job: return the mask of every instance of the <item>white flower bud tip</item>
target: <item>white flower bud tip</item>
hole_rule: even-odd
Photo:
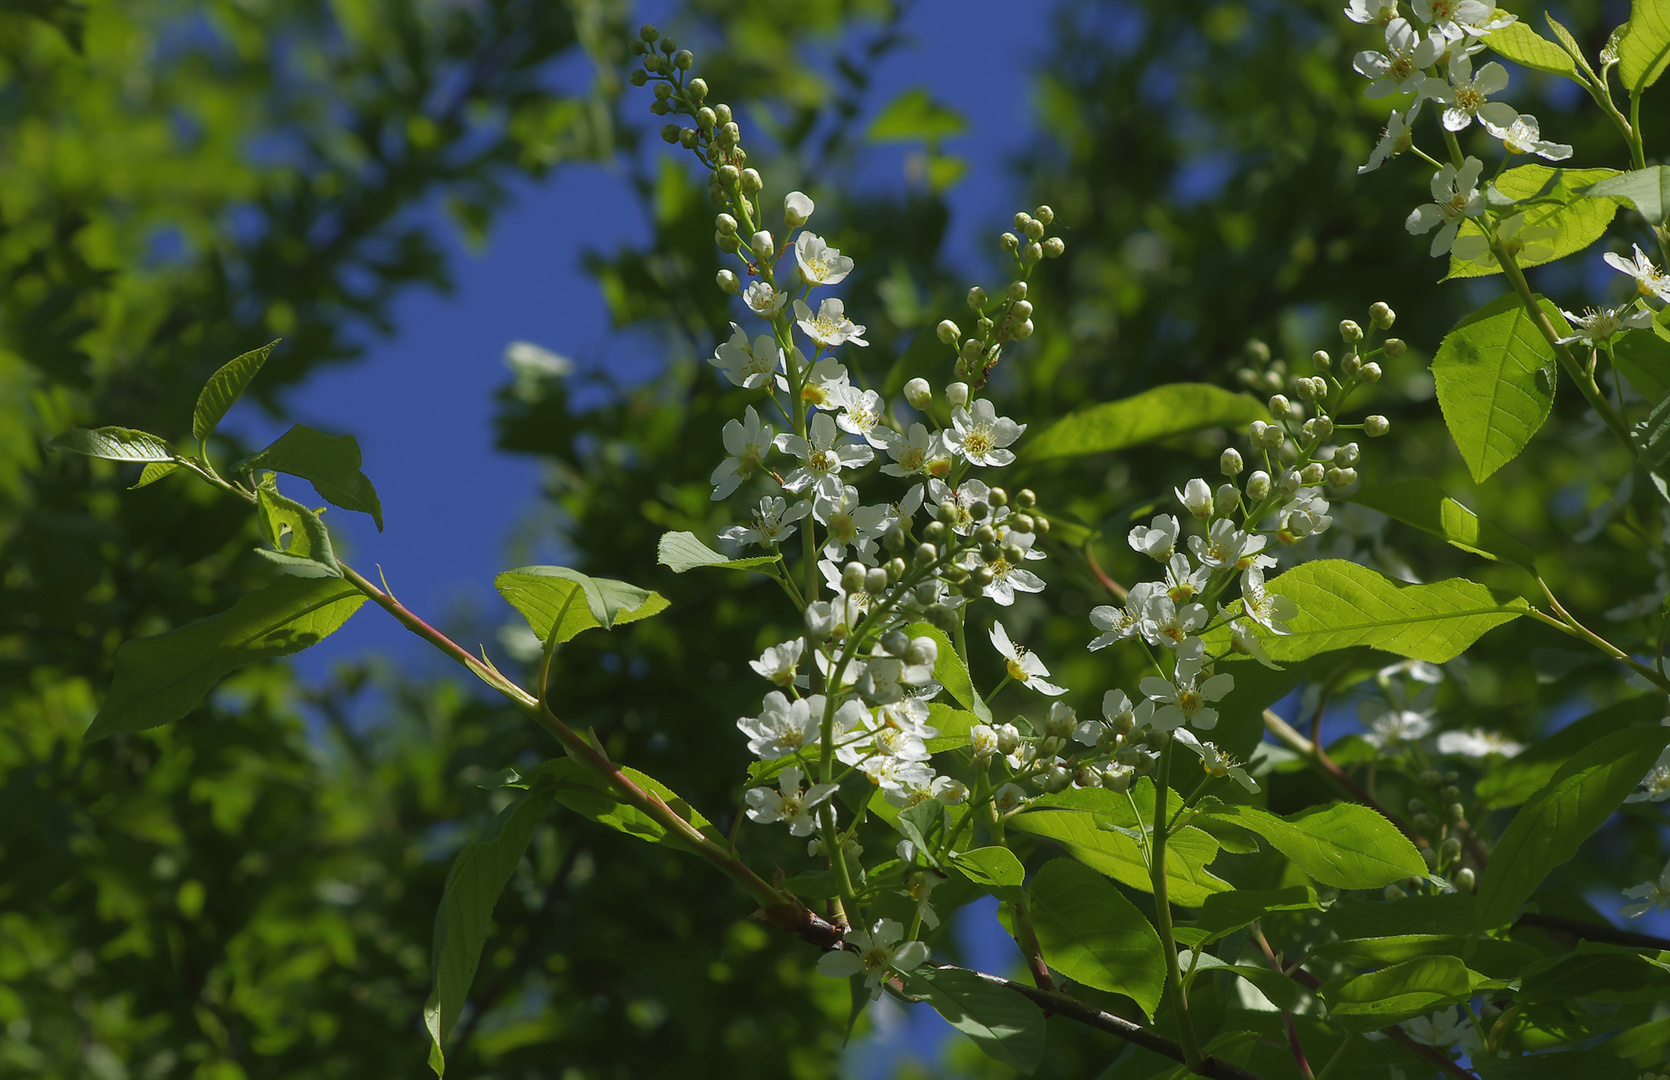
[[[1363,339],[1364,334],[1359,324],[1352,320],[1346,319],[1339,324],[1339,332],[1343,341],[1350,345]]]
[[[953,409],[965,407],[969,398],[969,387],[967,383],[958,381],[949,384],[946,388],[946,397],[949,404]]]
[[[1359,372],[1359,376],[1362,381],[1367,384],[1372,384],[1376,382],[1381,378],[1382,370],[1376,362],[1371,362],[1363,365]]]
[[[1244,463],[1241,455],[1235,448],[1229,447],[1224,450],[1220,457],[1220,470],[1223,475],[1229,477],[1237,476],[1244,469]]]
[[[1376,414],[1367,417],[1365,421],[1365,433],[1371,437],[1381,437],[1389,432],[1389,421],[1385,416]]]
[[[773,238],[769,231],[761,230],[753,235],[750,242],[750,247],[755,257],[762,260],[770,259],[775,251]]]
[[[919,410],[924,410],[932,404],[932,392],[930,384],[925,379],[918,377],[910,380],[904,385],[903,392],[908,402],[915,408]]]
[[[1324,372],[1328,371],[1331,365],[1331,358],[1328,352],[1324,350],[1318,350],[1313,353],[1311,358],[1314,368],[1320,372]]]
[[[784,205],[784,219],[789,228],[796,228],[806,223],[814,212],[815,205],[812,199],[800,191],[792,191],[785,196]]]
[[[1381,329],[1389,329],[1395,321],[1396,317],[1395,313],[1385,302],[1378,302],[1371,306],[1370,312],[1371,318],[1375,326]]]
[[[1271,480],[1269,474],[1262,470],[1257,470],[1250,475],[1246,485],[1246,491],[1249,498],[1260,500],[1268,496],[1271,488]]]
[[[738,294],[740,290],[740,283],[736,274],[729,269],[722,269],[716,273],[716,282],[721,291],[732,294]]]
[[[941,321],[936,328],[936,334],[941,342],[947,344],[954,344],[961,335],[961,329],[952,321],[947,319]]]

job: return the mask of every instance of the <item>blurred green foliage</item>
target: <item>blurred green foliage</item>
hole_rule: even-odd
[[[600,374],[521,380],[500,392],[500,445],[546,463],[545,488],[579,568],[659,590],[674,603],[662,617],[565,645],[555,671],[559,714],[730,827],[745,760],[733,723],[759,700],[746,660],[793,631],[762,582],[668,571],[654,564],[660,532],[728,525],[707,495],[721,427],[743,400],[703,362],[728,329],[703,185],[653,139],[639,146],[644,101],[620,99],[626,11],[617,3],[166,2],[0,6],[0,538],[0,1075],[203,1078],[420,1075],[431,920],[451,855],[503,802],[476,783],[555,752],[545,737],[467,686],[361,666],[310,690],[275,663],[244,671],[177,727],[82,746],[119,642],[209,615],[271,575],[251,558],[248,515],[196,486],[169,482],[128,495],[126,471],[41,450],[51,434],[89,419],[183,434],[197,385],[226,358],[280,334],[287,344],[254,387],[262,396],[352,356],[404,288],[446,284],[444,259],[412,209],[440,197],[466,234],[486,238],[510,177],[618,153],[655,228],[650,242],[588,259],[619,328],[654,343],[663,373],[631,387]],[[1425,178],[1395,165],[1357,178],[1385,112],[1363,98],[1348,60],[1364,39],[1331,2],[1065,4],[1035,85],[1041,132],[1014,169],[1019,188],[1054,207],[1069,248],[1034,284],[1038,333],[995,373],[1010,414],[1033,423],[1178,378],[1228,382],[1252,336],[1292,362],[1332,343],[1332,325],[1387,300],[1412,353],[1388,371],[1373,404],[1400,432],[1367,454],[1367,482],[1430,476],[1521,539],[1556,554],[1544,574],[1582,618],[1635,598],[1658,573],[1638,539],[1653,493],[1640,483],[1589,546],[1569,542],[1629,468],[1566,395],[1533,450],[1476,490],[1442,426],[1424,364],[1449,324],[1495,293],[1494,282],[1436,285],[1443,268],[1401,229]],[[847,987],[813,975],[810,951],[747,920],[743,897],[706,867],[558,813],[542,827],[502,902],[448,1063],[458,1076],[830,1076],[848,1019]],[[705,78],[776,145],[761,161],[769,196],[807,189],[830,241],[857,260],[849,308],[871,331],[865,379],[894,389],[917,373],[945,377],[951,356],[931,335],[981,269],[944,265],[951,122],[932,102],[903,103],[880,133],[858,126],[872,100],[866,65],[903,44],[891,3],[689,0],[666,28],[698,51]],[[1526,620],[1488,636],[1443,690],[1445,724],[1537,736],[1553,712],[1617,700],[1622,677]],[[1024,480],[1086,527],[1090,552],[1120,581],[1139,568],[1122,539],[1129,520],[1217,454],[1209,434],[1146,449],[1033,467]],[[1051,603],[1017,603],[1010,628],[1044,649],[1069,685],[1129,683],[1120,661],[1082,652],[1086,612],[1105,598],[1079,551],[1057,538],[1045,568]],[[1602,834],[1540,899],[1545,909],[1603,921],[1581,893],[1652,878],[1665,854],[1646,831]],[[1525,591],[1523,574],[1346,512],[1341,526],[1380,565]],[[1041,1076],[1149,1075],[1159,1061],[1055,1020]],[[1529,74],[1517,84],[1583,162],[1623,164],[1613,131]],[[865,139],[898,137],[916,112],[928,116],[919,180],[884,193],[856,182]],[[586,96],[560,96],[542,76],[555,61],[584,55],[598,71]],[[803,861],[788,839],[743,829],[741,851],[763,869]],[[1293,809],[1329,795],[1308,773],[1272,776],[1272,808]],[[1568,20],[1592,53],[1622,13],[1579,1]],[[1366,1049],[1346,1054],[1336,1075],[1385,1075],[1385,1061]],[[1550,267],[1540,287],[1581,300],[1589,279]],[[959,1043],[951,1075],[1003,1072]],[[1199,990],[1204,1027],[1236,1000]],[[1639,617],[1616,628],[1633,645],[1657,629]],[[349,721],[375,685],[375,726]]]

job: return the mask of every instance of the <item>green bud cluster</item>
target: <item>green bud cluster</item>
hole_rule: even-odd
[[[970,287],[966,302],[977,318],[972,332],[964,336],[961,328],[948,319],[938,325],[939,338],[956,351],[955,368],[956,378],[968,380],[975,389],[983,386],[1002,355],[1003,346],[1012,341],[1024,341],[1034,333],[1033,306],[1028,296],[1030,274],[1040,259],[1060,257],[1066,249],[1061,237],[1048,235],[1055,218],[1054,211],[1045,204],[1029,212],[1017,212],[1013,219],[1013,231],[1002,232],[998,245],[1014,259],[1016,274],[995,305],[980,286]]]

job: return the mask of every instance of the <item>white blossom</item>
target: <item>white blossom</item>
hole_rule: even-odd
[[[808,499],[789,504],[781,497],[768,496],[761,499],[751,524],[726,527],[719,535],[722,539],[741,544],[756,544],[765,547],[781,543],[796,531],[795,523],[811,512],[812,504]]]
[[[868,931],[855,928],[847,931],[844,941],[858,951],[833,951],[825,953],[818,961],[817,970],[828,977],[845,978],[862,974],[873,999],[880,996],[883,982],[895,972],[909,972],[928,960],[928,947],[921,941],[901,942],[905,929],[895,920],[882,918]]]
[[[722,432],[723,443],[729,456],[715,469],[710,478],[715,487],[711,498],[716,501],[729,497],[745,479],[755,475],[772,447],[775,435],[774,428],[769,424],[762,422],[753,406],[747,406],[743,421],[733,419],[727,422]]]
[[[775,445],[778,449],[799,459],[804,463],[784,478],[784,486],[788,491],[798,492],[815,485],[818,492],[829,498],[839,498],[844,488],[838,478],[842,469],[861,466],[873,460],[874,452],[869,446],[839,442],[840,433],[835,422],[828,414],[818,413],[812,417],[807,439],[791,433],[778,434]]]
[[[1146,607],[1151,596],[1161,588],[1156,582],[1142,582],[1130,588],[1124,607],[1100,605],[1092,609],[1089,616],[1091,624],[1103,632],[1087,646],[1090,651],[1097,651],[1117,641],[1124,640],[1140,633]]]
[[[834,348],[849,342],[862,347],[870,344],[862,338],[866,328],[847,319],[844,313],[844,302],[838,298],[832,297],[823,300],[815,316],[805,302],[797,299],[793,302],[797,324],[805,334],[821,346]]]
[[[1574,151],[1571,145],[1542,140],[1540,132],[1540,126],[1536,116],[1529,114],[1520,114],[1507,124],[1493,123],[1490,117],[1481,114],[1481,120],[1492,136],[1502,141],[1508,152],[1516,154],[1534,154],[1548,160],[1557,161],[1569,159]]]
[[[1485,197],[1475,188],[1483,165],[1477,158],[1467,157],[1459,173],[1452,164],[1446,164],[1436,172],[1429,186],[1435,202],[1418,206],[1405,221],[1406,229],[1412,234],[1421,234],[1440,226],[1428,252],[1434,257],[1448,252],[1463,220],[1481,215],[1485,207]]]
[[[1131,547],[1139,553],[1147,555],[1162,563],[1168,562],[1175,549],[1176,540],[1179,534],[1179,523],[1173,515],[1156,515],[1149,526],[1134,526],[1128,538]]]
[[[1471,731],[1448,731],[1438,735],[1437,748],[1441,754],[1456,754],[1473,758],[1481,758],[1497,754],[1507,757],[1514,757],[1523,749],[1521,744],[1499,733],[1476,728]]]
[[[1015,783],[1010,782],[1003,785],[996,790],[993,797],[994,806],[1001,813],[1009,813],[1025,804],[1028,800],[1025,790]]]
[[[759,659],[750,661],[750,665],[758,674],[781,687],[786,687],[799,681],[797,673],[806,643],[804,637],[796,639],[766,648]]]
[[[769,320],[775,317],[787,304],[789,297],[787,292],[777,290],[769,283],[762,281],[755,281],[749,285],[742,295],[744,303],[761,318]]]
[[[1209,619],[1209,611],[1197,602],[1177,603],[1163,592],[1157,590],[1147,597],[1138,629],[1145,641],[1152,645],[1170,648],[1177,648],[1194,632],[1204,627]]]
[[[747,333],[732,322],[733,333],[730,339],[718,346],[709,363],[718,368],[732,384],[751,389],[766,385],[772,373],[782,362],[782,354],[773,337],[763,334],[750,345]]]
[[[1274,560],[1261,554],[1268,538],[1260,534],[1248,534],[1237,528],[1230,519],[1222,518],[1213,522],[1206,537],[1194,536],[1189,537],[1189,547],[1202,566],[1214,569],[1227,569],[1244,570],[1256,564],[1274,565]]]
[[[1626,797],[1625,802],[1630,803],[1651,801],[1657,803],[1670,798],[1670,749],[1666,749],[1660,756],[1654,766],[1641,781],[1640,789]]]
[[[1353,21],[1365,25],[1374,25],[1384,28],[1394,19],[1398,17],[1398,0],[1351,0],[1344,10],[1344,14]]]
[[[943,438],[947,447],[973,464],[984,466],[1005,466],[1014,462],[1014,454],[1006,449],[1026,430],[1026,425],[996,415],[995,408],[989,399],[977,399],[968,410],[958,406],[951,411],[952,430],[945,432]]]
[[[1415,710],[1375,706],[1365,703],[1362,713],[1362,721],[1369,730],[1364,737],[1370,744],[1382,749],[1391,749],[1402,743],[1419,741],[1431,732],[1430,710]]]
[[[840,410],[837,416],[837,421],[843,430],[863,438],[875,449],[887,449],[894,434],[891,430],[881,424],[886,411],[886,405],[876,390],[864,390],[849,385],[838,393],[836,402]]]
[[[800,396],[803,403],[815,406],[819,409],[832,412],[839,409],[851,385],[846,367],[832,357],[824,357],[808,369],[804,365],[804,359],[796,349],[793,356],[803,372]],[[776,379],[779,389],[787,394],[790,388],[786,376],[779,374]]]
[[[1475,76],[1469,57],[1462,52],[1452,56],[1448,66],[1449,82],[1447,86],[1434,79],[1422,84],[1422,95],[1446,106],[1442,114],[1442,123],[1446,130],[1458,132],[1467,128],[1476,116],[1483,124],[1504,127],[1515,123],[1518,113],[1514,107],[1502,102],[1490,102],[1487,97],[1504,89],[1508,83],[1506,68],[1494,61],[1484,64]]]
[[[1273,670],[1281,670],[1281,666],[1272,660],[1262,642],[1250,625],[1238,618],[1229,622],[1232,652],[1249,656],[1262,665]]]
[[[1625,906],[1620,911],[1621,915],[1631,918],[1638,917],[1656,908],[1660,911],[1670,910],[1670,864],[1668,862],[1656,881],[1651,881],[1635,886],[1623,890],[1623,895],[1640,902]]]
[[[1483,1046],[1476,1027],[1464,1010],[1452,1007],[1423,1017],[1417,1017],[1401,1023],[1412,1039],[1427,1045],[1448,1049],[1458,1049],[1472,1057],[1482,1051]]]
[[[1624,330],[1651,326],[1654,314],[1649,310],[1637,310],[1631,304],[1616,307],[1589,308],[1581,315],[1562,310],[1563,314],[1578,332],[1559,339],[1561,345],[1577,342],[1593,347]]]
[[[1212,488],[1202,479],[1196,478],[1188,481],[1184,489],[1174,489],[1174,493],[1180,503],[1195,517],[1203,520],[1211,518],[1213,513],[1213,501]]]
[[[1419,89],[1426,78],[1425,70],[1435,62],[1443,48],[1442,38],[1434,34],[1418,32],[1406,19],[1394,18],[1386,26],[1386,53],[1364,51],[1357,54],[1354,60],[1354,69],[1371,80],[1366,94],[1371,98],[1380,98],[1396,93],[1411,93]]]
[[[1047,681],[1049,670],[1034,653],[1013,643],[1000,620],[995,621],[990,632],[990,638],[994,646],[1006,659],[1006,669],[1010,678],[1048,696],[1059,696],[1066,693],[1065,689]]]
[[[1528,215],[1522,213],[1498,220],[1495,229],[1496,246],[1528,263],[1545,262],[1555,257],[1554,241],[1559,237],[1558,228],[1548,225],[1530,225]],[[1494,268],[1500,265],[1498,254],[1482,231],[1470,230],[1456,237],[1450,250],[1455,258]]]
[[[808,837],[817,826],[812,812],[835,792],[838,785],[831,783],[813,784],[809,790],[802,790],[803,773],[799,767],[789,766],[780,773],[778,790],[762,787],[749,789],[744,796],[748,806],[747,815],[753,821],[764,824],[787,822],[792,836]]]
[[[796,190],[788,193],[784,200],[784,212],[785,220],[791,228],[796,228],[804,224],[814,213],[815,205],[812,199],[803,192]]]
[[[918,475],[942,477],[949,473],[952,463],[950,452],[939,433],[930,431],[922,423],[913,423],[906,435],[896,435],[888,443],[886,449],[893,463],[882,465],[881,470],[884,474],[900,477]]]
[[[977,759],[982,758],[988,758],[997,752],[997,734],[993,727],[983,724],[972,725],[969,731],[970,743],[970,749]]]
[[[1249,617],[1275,634],[1286,635],[1292,633],[1285,623],[1298,613],[1298,606],[1290,597],[1268,593],[1265,586],[1263,568],[1254,566],[1243,573],[1241,587],[1243,602],[1243,610]]]
[[[980,523],[973,518],[972,508],[979,503],[989,506],[990,486],[977,479],[966,479],[955,490],[937,478],[928,480],[928,495],[933,500],[936,515],[940,508],[948,505],[956,512],[951,526],[953,531],[963,536],[970,535]],[[998,515],[988,513],[985,520],[995,520]],[[1007,506],[1000,511],[1006,515]]]
[[[1167,596],[1175,603],[1185,603],[1206,589],[1210,580],[1212,568],[1205,565],[1193,569],[1188,558],[1184,553],[1175,553],[1167,565],[1165,586]]]
[[[1294,537],[1300,539],[1326,531],[1332,525],[1332,517],[1328,514],[1329,504],[1318,488],[1305,488],[1298,491],[1292,499],[1278,511],[1279,528]]]
[[[829,560],[840,560],[849,545],[854,548],[858,558],[867,564],[874,565],[877,549],[876,539],[886,531],[889,523],[888,509],[885,505],[863,506],[858,505],[859,494],[856,487],[842,486],[838,494],[832,496],[823,488],[817,489],[813,497],[813,516],[827,529],[822,553]]]
[[[1609,252],[1604,255],[1604,261],[1615,269],[1632,277],[1636,282],[1638,290],[1642,296],[1670,302],[1670,277],[1659,270],[1643,252],[1639,245],[1633,245],[1633,262],[1619,255]]]
[[[803,230],[797,237],[794,245],[796,259],[802,278],[811,286],[834,285],[844,280],[853,268],[853,259],[840,254],[839,250],[828,246],[822,237]]]
[[[1165,731],[1173,730],[1186,723],[1202,730],[1209,730],[1216,725],[1219,713],[1208,705],[1220,699],[1234,687],[1234,677],[1227,673],[1213,674],[1200,683],[1199,678],[1206,662],[1197,654],[1190,656],[1179,655],[1174,670],[1174,679],[1166,679],[1155,676],[1144,677],[1139,684],[1142,692],[1158,705],[1150,723],[1155,729]]]
[[[1187,729],[1179,728],[1172,735],[1176,741],[1196,752],[1201,757],[1203,770],[1213,777],[1231,777],[1247,791],[1256,793],[1261,788],[1239,763],[1224,753],[1212,743],[1199,740]]]
[[[1506,25],[1515,19],[1511,16],[1504,21],[1491,23],[1494,7],[1479,0],[1413,0],[1412,5],[1417,16],[1424,21],[1433,24],[1448,36],[1462,36]]]
[[[1377,170],[1389,157],[1395,157],[1406,151],[1412,144],[1413,139],[1412,128],[1414,120],[1419,113],[1421,102],[1418,100],[1406,110],[1392,112],[1381,137],[1372,150],[1368,162],[1356,170],[1359,175]]]
[[[780,691],[772,691],[765,696],[760,715],[756,717],[744,717],[738,720],[738,728],[749,738],[749,750],[764,760],[774,760],[817,745],[820,737],[820,726],[825,704],[824,695],[816,695],[791,701]]]

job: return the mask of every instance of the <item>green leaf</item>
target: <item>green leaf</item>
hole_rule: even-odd
[[[1525,248],[1516,258],[1522,268],[1545,264],[1587,248],[1603,236],[1620,206],[1616,199],[1582,193],[1592,185],[1617,175],[1615,170],[1602,168],[1586,169],[1559,169],[1541,165],[1523,165],[1505,172],[1494,184],[1496,191],[1514,202],[1525,201],[1522,209],[1525,230],[1553,230],[1550,241]],[[1462,259],[1452,251],[1450,266],[1445,279],[1486,276],[1503,272],[1498,264]],[[1484,230],[1476,220],[1465,221],[1459,236],[1484,236]]]
[[[239,465],[239,471],[267,469],[308,480],[327,502],[346,510],[366,513],[372,517],[379,532],[383,527],[382,508],[372,483],[361,470],[361,452],[353,435],[330,436],[298,423],[272,444]]]
[[[653,843],[662,843],[685,850],[691,849],[687,842],[635,807],[621,801],[603,780],[590,769],[575,759],[564,757],[549,760],[536,767],[530,775],[535,778],[547,777],[554,781],[555,798],[566,807],[600,824]],[[659,796],[675,813],[718,842],[725,843],[725,838],[714,833],[710,822],[668,787],[648,775],[631,768],[620,767],[620,772],[645,791]]]
[[[267,345],[245,353],[228,362],[215,372],[204,386],[197,401],[193,417],[193,433],[199,441],[205,440],[211,435],[230,408],[239,398],[279,342],[275,340]]]
[[[1536,71],[1576,79],[1578,70],[1570,55],[1562,48],[1542,37],[1523,20],[1519,20],[1494,30],[1485,38],[1485,43],[1496,52],[1509,60]]]
[[[933,853],[945,842],[947,830],[947,817],[945,804],[938,799],[928,798],[900,811],[892,823],[904,837],[913,844],[917,852],[932,865],[936,866],[940,863]]]
[[[1351,497],[1351,501],[1434,535],[1465,551],[1493,560],[1503,560],[1534,570],[1535,553],[1526,545],[1479,518],[1474,512],[1449,496],[1432,479],[1420,478],[1364,488]]]
[[[738,570],[748,570],[780,561],[779,556],[764,556],[730,559],[706,546],[691,532],[668,532],[661,537],[658,547],[658,558],[660,563],[669,567],[676,573],[683,573],[695,568],[707,566]]]
[[[1291,1009],[1299,1003],[1299,986],[1291,977],[1268,967],[1229,963],[1209,953],[1186,951],[1179,958],[1181,968],[1186,972],[1192,964],[1196,975],[1207,972],[1226,972],[1244,979],[1253,985],[1273,1004],[1282,1009]]]
[[[1643,398],[1651,402],[1658,402],[1670,393],[1670,342],[1645,328],[1621,334],[1612,341],[1612,360],[1615,368]]]
[[[51,440],[48,446],[88,456],[117,461],[144,462],[171,462],[177,456],[164,440],[148,433],[128,428],[111,426],[93,429],[73,428]]]
[[[162,479],[176,471],[180,466],[175,462],[157,462],[153,461],[145,465],[138,481],[128,490],[135,490],[145,487]]]
[[[957,111],[934,101],[928,89],[917,87],[902,92],[884,107],[869,127],[868,138],[876,142],[921,141],[931,145],[964,134],[968,127],[966,119]]]
[[[1670,727],[1632,728],[1602,737],[1575,754],[1555,773],[1554,778],[1521,809],[1503,834],[1478,882],[1478,927],[1486,931],[1507,924],[1553,869],[1572,857],[1583,842],[1614,813],[1652,767],[1670,739]]]
[[[1121,883],[1144,892],[1152,892],[1152,884],[1139,840],[1128,832],[1099,826],[1096,815],[1085,811],[1045,810],[1024,812],[1009,819],[1009,829],[1050,840],[1077,861]],[[1172,903],[1188,907],[1199,907],[1210,894],[1229,891],[1232,887],[1206,870],[1220,848],[1210,835],[1190,825],[1171,835],[1166,848],[1167,892]]]
[[[1663,224],[1670,215],[1670,166],[1658,165],[1616,175],[1584,188],[1584,193],[1592,197],[1612,197],[1627,200],[1650,224]]]
[[[1232,393],[1217,386],[1203,383],[1176,383],[1153,388],[1129,398],[1102,404],[1063,418],[1031,440],[1024,449],[1027,460],[1074,457],[1123,449],[1207,428],[1220,427],[1238,428],[1258,419],[1269,419],[1266,407],[1248,395]]]
[[[225,612],[161,635],[128,641],[117,650],[113,687],[85,736],[89,741],[117,733],[139,731],[176,721],[193,710],[220,679],[237,668],[259,659],[287,655],[317,643],[341,626],[366,597],[341,579],[307,579],[287,577],[260,591],[246,595]]]
[[[1355,646],[1369,646],[1409,658],[1441,664],[1455,658],[1489,630],[1519,617],[1529,607],[1522,598],[1498,601],[1486,587],[1461,577],[1417,585],[1401,585],[1364,566],[1340,560],[1317,560],[1296,567],[1269,581],[1269,592],[1291,598],[1300,610],[1288,623],[1292,634],[1264,638],[1269,655],[1278,662],[1299,661],[1323,652]]]
[[[1414,845],[1386,819],[1367,807],[1346,803],[1335,803],[1284,818],[1251,806],[1216,806],[1206,812],[1257,833],[1319,883],[1347,889],[1376,889],[1410,876],[1425,877],[1428,869]]]
[[[271,474],[257,488],[257,522],[263,536],[272,546],[272,550],[257,549],[259,554],[284,567],[288,572],[307,577],[341,577],[328,532],[318,515],[303,505],[279,494]]]
[[[1423,933],[1471,936],[1476,922],[1476,903],[1472,893],[1456,892],[1445,894],[1413,895],[1390,901],[1352,896],[1340,897],[1329,910],[1330,927],[1342,938],[1356,938]]]
[[[1618,70],[1623,85],[1634,95],[1649,87],[1661,76],[1670,60],[1670,7],[1661,0],[1633,0],[1630,19],[1618,48],[1619,62]]]
[[[1652,474],[1662,491],[1664,487],[1663,477],[1670,471],[1670,396],[1659,401],[1644,420],[1634,425],[1630,430],[1630,437],[1642,465]]]
[[[934,702],[929,705],[929,726],[936,728],[940,734],[934,738],[926,740],[925,746],[932,753],[964,747],[970,744],[970,731],[973,726],[982,722],[981,718],[972,712],[955,708],[944,703]]]
[[[1475,795],[1486,809],[1497,809],[1520,804],[1536,795],[1573,756],[1598,739],[1635,725],[1656,723],[1667,712],[1661,697],[1648,696],[1629,699],[1586,716],[1533,743],[1520,753],[1494,763],[1474,787]]]
[[[1322,910],[1318,897],[1312,886],[1304,885],[1274,890],[1238,890],[1210,895],[1205,900],[1195,924],[1215,937],[1243,927],[1271,912],[1302,910]]]
[[[1477,985],[1489,981],[1469,969],[1458,957],[1439,955],[1418,958],[1349,979],[1324,993],[1330,1016],[1336,1018],[1365,1018],[1369,1023],[1350,1026],[1378,1028],[1432,1012],[1439,1008],[1469,998]]]
[[[969,851],[953,857],[951,863],[976,885],[1000,899],[1012,901],[1019,899],[1019,890],[1024,880],[1024,867],[1011,851],[1002,846],[986,846]]]
[[[548,811],[555,796],[555,784],[545,780],[519,794],[497,814],[479,839],[460,850],[447,877],[441,904],[436,916],[432,947],[433,988],[424,1008],[425,1024],[432,1040],[429,1063],[437,1076],[444,1076],[445,1065],[443,1047],[465,1003],[490,928],[493,909],[526,850],[536,826]]]
[[[565,643],[583,631],[598,627],[605,629],[650,617],[666,609],[670,603],[658,593],[612,579],[594,578],[567,567],[531,566],[500,573],[494,583],[501,595],[524,616],[533,632],[548,645]]]
[[[1431,364],[1440,405],[1448,428],[1475,481],[1482,481],[1518,455],[1545,421],[1552,408],[1555,391],[1555,353],[1517,298],[1508,294],[1463,319],[1443,340]],[[1562,336],[1570,329],[1557,307],[1541,297],[1538,303]]]
[[[962,707],[975,715],[981,723],[991,724],[992,713],[974,688],[968,671],[951,641],[942,631],[927,622],[911,623],[905,630],[911,637],[926,636],[935,641],[939,653],[933,671],[934,680],[940,683]]]
[[[1670,971],[1635,952],[1581,940],[1574,953],[1554,958],[1524,976],[1520,990],[1524,1000],[1530,1002],[1576,999],[1604,1002],[1655,1001],[1670,1000]]]
[[[1028,1075],[1035,1070],[1042,1056],[1046,1034],[1045,1019],[1040,1009],[1021,995],[971,970],[921,966],[905,977],[906,992],[926,1000],[952,1026],[970,1037],[981,1050],[997,1061]]]
[[[1146,917],[1120,891],[1091,870],[1067,859],[1054,859],[1042,866],[1029,885],[1031,918],[1041,950],[1048,965],[1073,980],[1103,991],[1129,996],[1150,1018],[1158,1004],[1165,984],[1165,957],[1160,938]]]

